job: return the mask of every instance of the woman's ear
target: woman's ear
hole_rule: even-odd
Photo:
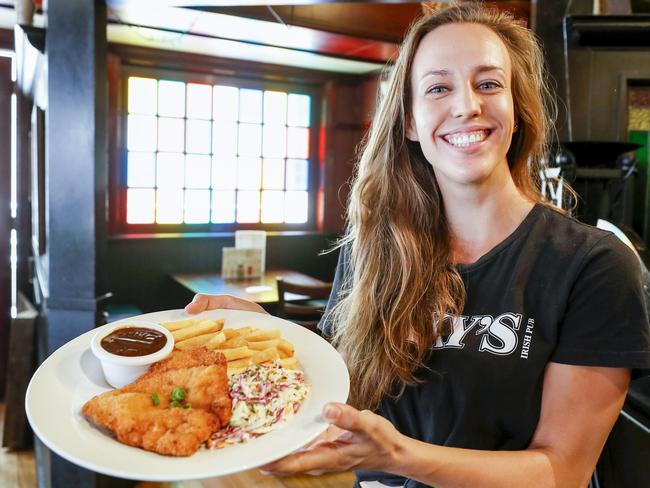
[[[414,142],[418,142],[419,140],[418,136],[417,131],[415,128],[415,125],[413,121],[412,116],[407,117],[406,132],[406,138]]]

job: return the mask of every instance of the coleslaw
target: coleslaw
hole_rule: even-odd
[[[214,434],[207,442],[208,449],[221,448],[228,444],[240,443],[268,432],[285,422],[297,412],[309,391],[309,386],[305,381],[303,371],[284,368],[276,361],[268,365],[253,365],[229,378],[230,393],[232,400],[232,416],[227,426]]]

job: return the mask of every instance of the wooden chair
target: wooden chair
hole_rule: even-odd
[[[278,295],[279,299],[278,304],[278,316],[299,324],[315,332],[321,334],[316,327],[325,310],[326,304],[331,292],[332,286],[331,282],[320,285],[309,285],[294,283],[278,277],[277,282]],[[289,294],[300,295],[300,298],[290,297]]]

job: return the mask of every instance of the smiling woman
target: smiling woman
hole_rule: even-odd
[[[349,405],[330,403],[322,413],[333,426],[318,442],[265,468],[272,472],[289,473],[356,469],[358,486],[450,487],[585,487],[624,400],[630,377],[650,371],[650,339],[638,260],[614,235],[577,222],[542,199],[537,177],[553,126],[540,46],[532,33],[505,13],[466,1],[421,18],[407,34],[363,149],[349,201],[347,232],[343,239],[332,293],[321,328],[347,361],[351,382]],[[202,297],[191,305],[194,310],[227,303],[222,297]]]

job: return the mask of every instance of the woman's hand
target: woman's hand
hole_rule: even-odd
[[[231,309],[249,311],[261,313],[267,313],[261,306],[251,301],[239,298],[229,295],[217,295],[197,294],[189,304],[185,306],[185,311],[190,314],[197,314],[206,310],[221,309]]]
[[[319,474],[330,471],[340,471],[359,468],[392,472],[397,472],[403,458],[405,436],[399,433],[389,421],[369,411],[360,411],[348,405],[337,403],[330,403],[323,409],[323,417],[332,424],[321,438],[307,447],[275,462],[262,467],[263,471],[275,474],[291,474],[300,473]]]

